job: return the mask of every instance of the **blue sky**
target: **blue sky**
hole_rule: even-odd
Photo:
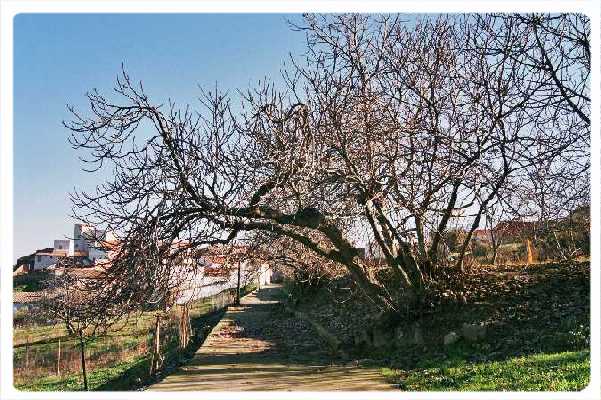
[[[75,188],[92,188],[103,179],[99,176],[82,172],[76,153],[67,142],[69,133],[62,125],[62,121],[69,118],[65,104],[72,104],[85,112],[84,92],[93,88],[109,92],[123,62],[132,78],[143,81],[147,93],[160,102],[171,98],[179,103],[196,103],[199,92],[198,85],[213,88],[216,82],[224,89],[245,88],[266,77],[276,78],[289,52],[298,56],[304,49],[304,34],[289,30],[284,15],[225,15],[166,14],[161,15],[93,14],[19,14],[14,23],[14,259],[40,248],[52,246],[52,241],[73,234],[68,193]]]

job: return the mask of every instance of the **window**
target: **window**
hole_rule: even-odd
[[[40,262],[41,262],[41,256],[38,255],[37,257],[37,261]]]

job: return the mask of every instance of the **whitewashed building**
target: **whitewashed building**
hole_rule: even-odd
[[[102,243],[116,239],[112,233],[97,229],[92,226],[84,224],[74,224],[73,239],[60,239],[54,240],[54,247],[37,251],[34,255],[34,270],[39,270],[46,269],[56,264],[62,258],[67,257],[71,257],[74,263],[85,266],[94,265],[99,262],[108,258],[108,252]]]

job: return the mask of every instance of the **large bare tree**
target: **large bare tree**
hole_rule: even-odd
[[[500,29],[510,31],[517,39],[509,55],[525,68],[533,80],[540,82],[540,87],[529,102],[530,117],[533,121],[532,131],[555,130],[564,137],[561,143],[544,132],[530,151],[538,154],[537,163],[527,169],[514,198],[518,202],[519,214],[532,216],[538,223],[540,235],[558,224],[575,210],[590,205],[590,137],[591,133],[590,116],[590,23],[585,14],[503,14],[477,17],[480,32],[494,32]],[[487,46],[489,52],[501,52],[502,44],[493,42]]]
[[[332,15],[306,15],[302,24],[292,25],[306,36],[306,56],[294,58],[283,74],[284,88],[267,81],[240,93],[241,105],[234,110],[232,97],[220,90],[203,91],[200,110],[155,102],[125,71],[118,78],[114,94],[108,97],[95,90],[88,94],[91,113],[84,115],[73,109],[74,119],[66,124],[72,131],[71,144],[83,152],[90,171],[109,167],[114,175],[93,193],[77,193],[73,196],[75,216],[119,232],[122,243],[110,272],[117,280],[128,277],[111,296],[132,304],[144,289],[171,282],[166,270],[172,262],[147,260],[173,260],[168,243],[185,239],[191,248],[227,243],[249,231],[263,231],[291,239],[325,260],[342,265],[365,295],[382,309],[398,312],[418,304],[431,281],[439,279],[446,261],[440,258],[443,236],[452,219],[461,218],[469,231],[460,247],[460,262],[484,213],[500,192],[527,179],[536,167],[560,157],[563,165],[587,158],[586,134],[568,135],[552,116],[557,105],[551,98],[561,96],[562,119],[579,115],[559,89],[550,89],[546,73],[524,61],[523,40],[546,41],[536,30],[523,28],[520,17],[472,16],[426,17],[406,24],[402,16]],[[361,240],[376,242],[387,265],[382,273],[372,274],[360,255]],[[586,75],[587,64],[568,67]]]

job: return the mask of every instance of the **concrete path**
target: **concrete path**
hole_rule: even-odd
[[[216,325],[190,363],[148,389],[152,391],[321,391],[393,390],[392,386],[386,383],[377,369],[364,368],[349,364],[332,364],[332,357],[309,325],[284,312],[278,299],[282,292],[279,285],[270,285],[255,293],[251,293],[242,299],[240,307],[229,307],[221,321]]]

